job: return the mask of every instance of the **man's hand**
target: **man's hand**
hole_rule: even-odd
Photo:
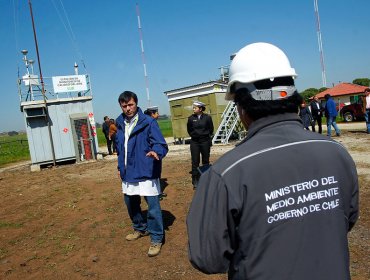
[[[148,157],[156,158],[154,159],[159,160],[159,158],[156,152],[152,151],[149,152],[145,155]]]

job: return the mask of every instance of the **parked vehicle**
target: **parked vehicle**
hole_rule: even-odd
[[[362,120],[364,119],[364,115],[362,107],[362,102],[360,98],[358,101],[358,103],[355,103],[343,106],[340,111],[340,114],[345,122],[351,122],[355,120]]]

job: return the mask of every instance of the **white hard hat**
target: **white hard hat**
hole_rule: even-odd
[[[230,92],[232,85],[237,82],[247,84],[266,79],[273,79],[279,77],[289,77],[295,78],[297,75],[294,68],[292,68],[288,59],[284,52],[274,45],[267,43],[254,43],[246,46],[239,51],[232,60],[229,70],[229,82],[226,97],[227,101],[232,99],[232,95]]]

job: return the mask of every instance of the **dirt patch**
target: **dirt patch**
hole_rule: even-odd
[[[112,157],[100,161],[83,164],[66,165],[31,173],[29,167],[22,165],[0,171],[0,192],[1,198],[0,221],[0,279],[7,279],[146,279],[226,279],[227,275],[205,275],[192,268],[187,259],[187,236],[185,220],[193,194],[189,172],[190,168],[190,154],[188,145],[170,145],[170,152],[163,162],[163,181],[167,186],[165,191],[168,195],[162,202],[166,235],[166,242],[159,257],[151,258],[146,256],[149,245],[149,238],[142,238],[134,242],[126,242],[123,237],[131,231],[131,223],[123,203],[119,179],[116,170],[116,159]],[[361,217],[353,230],[349,235],[350,242],[352,279],[370,279],[370,160],[370,137],[366,134],[358,132],[343,132],[343,136],[335,139],[348,148],[357,165],[360,180],[361,202]],[[233,145],[212,147],[211,161],[215,160],[226,151],[232,149]]]

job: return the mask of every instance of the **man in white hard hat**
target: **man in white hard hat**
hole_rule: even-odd
[[[347,232],[353,227],[358,217],[358,179],[355,165],[351,157],[342,145],[323,135],[304,130],[300,119],[297,114],[302,98],[297,92],[294,85],[294,79],[297,75],[283,51],[275,46],[265,43],[257,43],[248,45],[240,50],[231,63],[227,99],[236,102],[241,122],[248,130],[248,135],[237,147],[220,158],[201,177],[188,214],[187,221],[189,240],[189,257],[193,266],[205,273],[228,273],[230,279],[298,279],[302,280],[323,279],[350,279]]]
[[[193,189],[195,190],[200,176],[199,168],[200,162],[200,155],[202,158],[202,168],[207,169],[210,163],[209,161],[212,142],[211,136],[212,136],[214,129],[212,118],[208,114],[204,113],[205,109],[205,104],[200,101],[193,101],[193,114],[188,118],[187,127],[187,131],[191,138],[190,146],[192,165],[192,171],[191,169]]]

